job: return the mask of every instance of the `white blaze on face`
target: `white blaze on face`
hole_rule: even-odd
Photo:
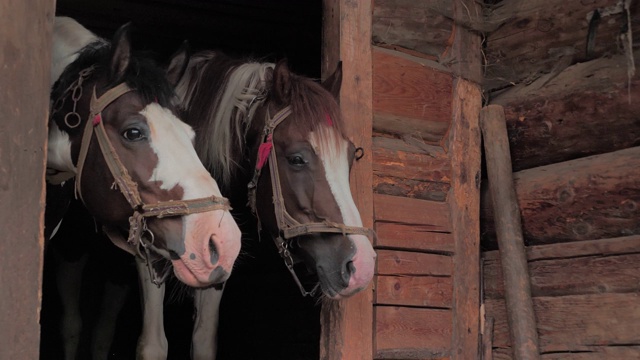
[[[169,190],[178,185],[183,189],[183,200],[197,199],[214,195],[218,197],[222,196],[216,182],[201,163],[193,146],[194,132],[191,127],[178,119],[168,110],[155,103],[151,103],[140,112],[147,120],[150,130],[150,146],[157,155],[158,163],[149,180],[161,182],[161,188]],[[179,254],[182,261],[173,261],[175,274],[182,280],[193,275],[203,284],[216,267],[220,266],[229,274],[240,249],[240,231],[229,211],[216,210],[207,212],[191,214],[184,217],[184,254]],[[214,241],[219,256],[218,263],[210,263],[209,243],[210,238]]]
[[[362,227],[361,217],[352,197],[349,182],[349,143],[331,127],[324,126],[310,134],[308,140],[323,165],[329,186],[342,215],[343,223],[348,226]],[[356,291],[366,287],[373,276],[376,255],[368,238],[363,235],[348,235],[357,249],[352,261],[357,271],[351,277],[346,293]]]
[[[200,161],[194,148],[193,141],[195,134],[191,127],[177,118],[168,110],[156,103],[152,103],[140,112],[147,120],[151,133],[151,146],[158,157],[158,164],[154,170],[150,180],[162,182],[161,189],[169,190],[179,184],[184,190],[184,199],[200,198],[213,195],[221,196],[217,183],[211,177]]]

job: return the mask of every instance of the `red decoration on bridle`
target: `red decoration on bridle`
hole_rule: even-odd
[[[326,114],[326,121],[328,126],[331,127],[333,126],[333,122],[329,114]]]
[[[259,147],[258,152],[257,162],[256,165],[256,169],[261,170],[264,165],[267,161],[273,145],[272,138],[274,137],[270,133],[267,137],[266,141],[262,143]]]

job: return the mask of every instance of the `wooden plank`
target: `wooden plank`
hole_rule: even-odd
[[[388,176],[374,174],[373,179],[373,187],[374,193],[399,197],[404,197],[441,202],[446,201],[450,188],[450,184],[445,182],[434,182],[410,179],[400,177]]]
[[[375,221],[402,223],[405,224],[428,225],[437,231],[445,232],[449,231],[450,225],[448,204],[439,202],[407,198],[378,194],[374,194],[374,215]]]
[[[640,228],[637,220],[640,215],[640,146],[614,152],[521,171],[514,174],[514,178],[519,205],[523,220],[523,228],[525,239],[529,245],[608,238],[640,233]],[[493,232],[491,208],[482,206],[483,231],[490,245]]]
[[[452,273],[452,259],[450,256],[433,254],[402,251],[386,250],[378,250],[377,267],[377,275],[419,275],[442,276],[450,276]]]
[[[453,26],[451,7],[449,1],[417,1],[377,0],[374,5],[373,20],[373,42],[377,44],[393,44],[438,58],[445,52],[448,46]]]
[[[378,111],[373,114],[373,128],[377,131],[386,133],[402,135],[408,134],[417,136],[427,141],[434,142],[439,142],[449,129],[450,123],[446,122],[435,122],[387,113]]]
[[[602,58],[568,67],[554,78],[542,78],[528,85],[518,85],[491,100],[491,103],[504,105],[512,152],[513,167],[516,171],[569,160],[581,157],[614,151],[634,146],[640,143],[640,123],[637,118],[640,111],[640,78],[636,75],[628,85],[627,76],[627,58],[621,54],[610,57]],[[640,52],[636,51],[635,58],[640,60]]]
[[[393,353],[396,359],[428,359],[445,357],[449,354],[451,335],[451,322],[452,316],[451,311],[447,310],[385,306],[376,306],[375,311],[376,324],[375,343],[376,348],[375,353],[375,359],[389,358],[388,353]]]
[[[451,217],[451,230],[454,241],[454,271],[453,320],[452,359],[474,359],[479,355],[480,297],[480,249],[479,218],[480,196],[479,192],[481,151],[480,146],[479,112],[481,107],[481,91],[477,85],[462,79],[457,79],[454,88],[453,120],[449,143],[449,152],[452,164],[452,189],[449,198]]]
[[[584,256],[603,255],[601,256],[633,253],[637,253],[640,248],[640,235],[629,236],[609,239],[589,240],[577,242],[550,244],[546,245],[532,246],[527,248],[527,259],[531,261]],[[483,259],[491,261],[499,258],[499,251],[488,251],[483,253]]]
[[[573,257],[562,259],[540,260],[530,262],[528,267],[531,278],[531,291],[534,296],[554,296],[603,293],[604,292],[640,292],[640,271],[638,271],[638,263],[640,263],[640,248],[636,248],[635,253],[627,254],[600,256],[602,255]],[[484,278],[484,293],[486,298],[504,298],[503,274],[498,260],[485,260],[483,268]]]
[[[0,225],[2,232],[0,247],[0,325],[0,359],[39,359],[41,288],[42,282],[45,181],[47,126],[49,102],[51,54],[51,39],[53,24],[54,2],[49,0],[26,1],[4,1],[0,3],[1,24],[0,31],[0,105]]]
[[[640,308],[638,304],[640,300],[640,293],[627,293],[623,294],[608,293],[604,294],[592,294],[555,297],[534,297],[534,304],[542,353],[578,351],[591,351],[591,346],[601,346],[625,344],[634,345],[640,343]],[[504,300],[487,299],[485,303],[487,316],[495,317],[493,347],[504,348],[510,347]]]
[[[405,141],[398,139],[378,138],[374,138],[373,147],[373,172],[377,175],[385,175],[408,179],[436,182],[449,182],[451,169],[449,159],[444,153],[438,154],[426,154],[418,148],[413,152],[408,151],[407,146],[401,147]]]
[[[352,141],[365,149],[365,154],[371,154],[372,122],[371,25],[372,1],[368,0],[355,2],[347,0],[323,0],[323,57],[322,66],[324,77],[331,73],[338,61],[343,61],[343,79],[340,100],[343,115],[346,119],[350,119],[348,131]],[[373,358],[373,295],[371,286],[348,299],[339,301],[323,302],[321,320],[320,359],[326,360],[351,359],[369,360]],[[364,226],[373,228],[372,172],[371,157],[366,155],[354,164],[351,174],[351,187],[355,202],[360,212]]]
[[[402,54],[398,54],[385,49],[374,48],[373,55],[373,113],[391,114],[407,118],[416,119],[429,123],[450,123],[452,79],[451,75],[424,65],[424,60],[416,58],[411,59]]]
[[[410,276],[394,276],[378,275],[376,285],[376,304],[391,305],[420,306],[442,308],[451,308],[452,284],[452,277]]]
[[[449,233],[434,231],[433,227],[420,225],[407,225],[392,223],[377,222],[375,228],[377,236],[375,244],[377,247],[396,248],[411,250],[433,251],[447,253],[453,253],[453,236]]]

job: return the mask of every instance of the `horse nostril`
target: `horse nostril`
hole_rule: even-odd
[[[208,245],[210,256],[211,265],[217,263],[219,259],[219,255],[215,244],[213,240],[213,238],[212,236],[209,240]]]
[[[348,261],[345,265],[345,267],[342,272],[342,280],[344,284],[345,288],[346,287],[348,286],[351,275],[355,273],[356,269],[354,263],[353,265],[353,261]]]

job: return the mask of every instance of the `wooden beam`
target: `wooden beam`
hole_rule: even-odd
[[[532,286],[531,290],[533,297],[590,294],[606,292],[614,292],[623,293],[640,292],[640,274],[637,270],[637,265],[640,260],[640,235],[612,239],[607,239],[529,247],[527,252],[528,266]],[[485,254],[483,263],[484,283],[484,296],[488,299],[504,298],[503,275],[497,250]]]
[[[479,190],[480,178],[480,133],[478,118],[481,105],[481,92],[479,86],[463,79],[458,79],[454,81],[453,119],[448,141],[452,172],[451,189],[448,199],[451,215],[451,231],[454,243],[454,266],[453,323],[451,349],[451,359],[474,359],[479,356],[480,296],[479,212],[480,202]]]
[[[0,227],[2,234],[0,247],[0,325],[0,359],[39,359],[41,292],[44,238],[45,174],[48,110],[49,102],[51,55],[51,42],[53,26],[54,1],[46,0],[27,1],[0,1],[0,11],[3,19],[0,28],[0,84],[0,169]]]
[[[587,3],[558,0],[531,0],[526,2],[514,1],[504,1],[490,8],[489,16],[487,22],[495,24],[497,30],[487,33],[485,89],[490,90],[515,83],[530,82],[536,78],[553,72],[566,57],[568,65],[577,60],[582,61],[608,54],[618,53],[620,29],[626,24],[626,16],[622,16],[623,7],[618,0],[594,0]],[[600,19],[597,24],[590,24],[595,9],[599,11]],[[592,38],[589,54],[587,54],[587,38]]]
[[[528,85],[518,85],[494,98],[490,103],[504,105],[512,154],[513,167],[516,171],[569,160],[581,157],[614,151],[638,145],[640,141],[640,77],[636,76],[629,83],[627,73],[627,58],[621,54],[574,65],[561,72],[555,77],[544,77]],[[640,52],[636,52],[635,58],[640,60]]]
[[[536,315],[540,340],[541,352],[546,353],[555,352],[560,354],[583,351],[592,351],[599,346],[611,346],[626,345],[635,349],[633,357],[620,357],[627,359],[636,358],[639,353],[640,333],[640,311],[637,293],[605,293],[593,294],[534,298],[534,308]],[[509,337],[505,304],[503,300],[487,299],[485,303],[487,316],[495,317],[493,348],[511,348]]]
[[[524,239],[530,245],[609,238],[640,233],[637,220],[640,214],[640,147],[626,149],[521,171],[514,174],[515,186],[523,222]],[[494,216],[488,202],[483,202],[483,235],[486,239],[487,246],[491,246],[494,238],[493,220]],[[488,200],[489,193],[485,190],[483,197]]]
[[[480,116],[480,124],[482,129],[489,185],[494,213],[494,219],[500,252],[509,327],[515,358],[521,360],[532,360],[539,359],[539,349],[531,293],[531,289],[516,193],[514,188],[510,154],[503,108],[498,105],[490,105],[482,109]]]
[[[351,188],[365,227],[373,227],[372,170],[371,160],[372,116],[372,102],[371,23],[372,1],[323,0],[323,79],[332,72],[338,61],[342,60],[343,74],[340,102],[344,118],[349,119],[348,132],[354,143],[364,148],[365,156],[353,165]],[[373,358],[373,285],[348,299],[339,301],[323,302],[321,320],[320,358],[324,360],[354,359],[369,360]]]

